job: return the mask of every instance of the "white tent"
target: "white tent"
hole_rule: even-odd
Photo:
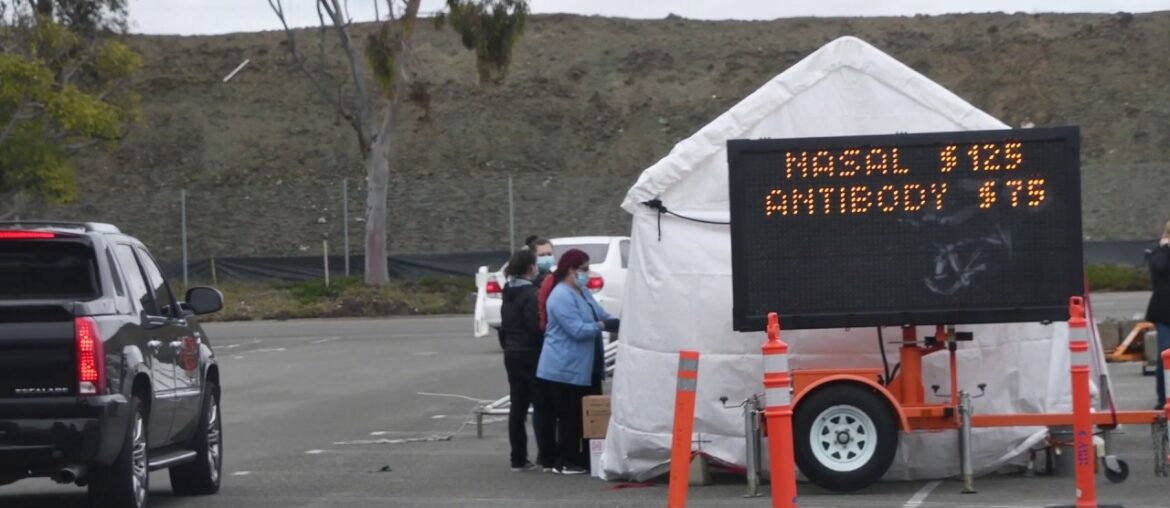
[[[657,198],[674,213],[715,222],[728,221],[727,140],[995,129],[1007,126],[874,47],[854,37],[844,37],[827,44],[770,81],[690,137],[678,143],[671,153],[644,171],[621,205],[633,216],[631,256],[617,369],[613,387],[612,417],[602,460],[604,478],[646,479],[665,472],[669,461],[678,350],[691,349],[701,351],[695,424],[696,449],[722,462],[744,465],[744,431],[740,409],[724,409],[718,399],[723,395],[735,403],[763,390],[760,348],[765,338],[761,333],[743,334],[732,332],[732,294],[729,228],[725,225],[699,223],[659,214],[642,203]],[[1070,406],[1066,323],[960,326],[960,330],[975,331],[975,342],[960,344],[960,388],[978,394],[977,384],[987,383],[987,396],[975,400],[975,413],[1067,411]],[[792,347],[791,365],[795,368],[881,366],[875,330],[786,331],[782,336]],[[901,434],[898,455],[886,478],[908,479],[949,477],[958,473],[957,438],[953,432]],[[989,472],[1018,456],[1045,436],[1045,428],[976,429],[973,458],[978,473]],[[947,394],[946,352],[927,356],[923,368],[928,402],[946,402],[930,394],[932,384],[939,384]],[[886,332],[886,338],[901,336],[895,327]]]

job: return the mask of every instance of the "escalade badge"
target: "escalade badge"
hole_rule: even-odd
[[[69,389],[66,387],[51,387],[47,388],[16,388],[13,392],[17,395],[31,395],[54,394],[65,394],[69,393]]]

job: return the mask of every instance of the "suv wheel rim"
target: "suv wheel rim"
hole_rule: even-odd
[[[208,447],[208,458],[211,474],[211,478],[213,482],[218,480],[220,474],[221,446],[222,442],[220,421],[218,411],[218,402],[213,394],[208,415],[207,435]]]
[[[135,498],[137,506],[144,506],[146,497],[148,476],[147,444],[145,437],[145,425],[141,414],[136,414],[133,432],[132,465],[132,480]]]

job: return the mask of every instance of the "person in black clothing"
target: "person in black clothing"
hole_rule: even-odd
[[[1157,403],[1155,409],[1162,409],[1166,402],[1166,388],[1163,373],[1164,366],[1160,352],[1170,348],[1170,223],[1167,223],[1158,246],[1147,254],[1148,262],[1152,280],[1153,292],[1147,308],[1146,320],[1153,323],[1156,327],[1158,347],[1156,386]]]
[[[536,372],[545,334],[540,328],[537,301],[537,286],[532,282],[538,273],[535,254],[529,250],[522,250],[515,253],[509,261],[505,272],[509,279],[503,290],[503,301],[501,309],[501,332],[504,336],[504,361],[510,387],[509,440],[511,448],[511,469],[516,472],[533,470],[539,467],[528,460],[527,446],[526,417],[536,394]],[[555,455],[555,437],[545,436],[537,432],[537,463],[548,468],[552,467],[552,459]],[[534,429],[541,429],[544,415],[539,406],[533,413]]]

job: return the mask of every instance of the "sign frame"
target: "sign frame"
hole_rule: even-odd
[[[851,328],[858,327],[1064,321],[1068,319],[1068,297],[1082,295],[1084,291],[1081,185],[1080,166],[1080,129],[1076,125],[1027,129],[1012,129],[773,139],[732,139],[727,141],[728,180],[732,268],[733,330],[743,332],[765,330],[768,312],[778,312],[783,329]],[[1049,302],[1020,306],[968,306],[946,309],[909,309],[901,311],[838,312],[828,309],[817,312],[786,312],[781,308],[750,314],[746,309],[749,279],[760,275],[747,273],[745,256],[752,247],[748,235],[745,213],[738,204],[743,199],[758,199],[760,193],[743,188],[749,184],[741,176],[742,161],[761,152],[783,152],[789,150],[841,150],[849,148],[896,147],[935,145],[942,146],[1005,141],[1025,143],[1054,142],[1064,143],[1065,167],[1057,184],[1065,201],[1066,234],[1058,237],[1068,256],[1068,264],[1079,269],[1060,277],[1058,287],[1064,296]]]

